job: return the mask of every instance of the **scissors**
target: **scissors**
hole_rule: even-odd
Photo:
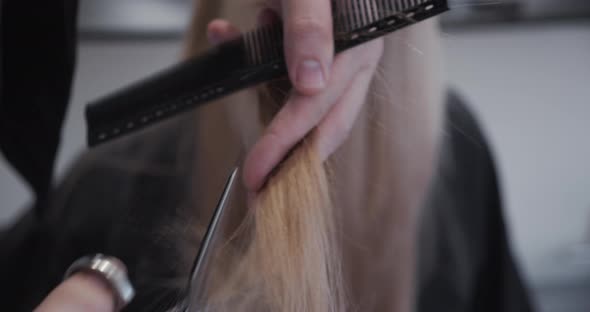
[[[184,307],[179,310],[184,312],[197,311],[201,300],[201,296],[203,292],[204,284],[206,279],[207,267],[214,244],[215,239],[221,221],[225,215],[225,211],[231,196],[234,187],[236,183],[238,169],[236,166],[232,171],[228,178],[223,191],[217,205],[195,259],[193,265],[186,289],[187,299],[185,300]]]

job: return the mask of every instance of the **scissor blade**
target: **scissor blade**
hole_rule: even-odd
[[[238,168],[234,168],[227,181],[218,203],[201,244],[193,265],[189,281],[188,290],[195,290],[195,287],[202,287],[201,283],[203,282],[206,269],[206,264],[213,245],[214,239],[218,231],[219,225],[224,216],[225,209],[230,199],[230,196],[234,187],[238,171]],[[186,311],[189,311],[191,306],[195,303],[195,299],[199,300],[201,298],[193,298],[189,300]]]

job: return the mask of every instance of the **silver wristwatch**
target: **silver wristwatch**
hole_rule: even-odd
[[[135,294],[135,291],[130,281],[129,281],[126,268],[122,261],[114,257],[99,254],[86,256],[75,261],[66,271],[65,278],[68,278],[78,272],[85,272],[93,274],[105,281],[112,291],[115,297],[115,305],[117,310],[119,310],[126,306],[133,298]]]

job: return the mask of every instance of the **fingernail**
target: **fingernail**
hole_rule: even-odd
[[[326,81],[322,66],[317,60],[309,59],[301,62],[297,70],[296,76],[297,84],[301,87],[308,89],[321,89],[325,87]]]

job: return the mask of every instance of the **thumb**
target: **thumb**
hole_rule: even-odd
[[[330,0],[281,0],[285,35],[284,48],[291,81],[299,93],[310,96],[318,94],[327,86],[330,76],[334,53],[333,26]]]
[[[51,292],[47,298],[35,309],[35,312],[87,312],[115,312],[115,299],[113,294],[106,284],[98,277],[90,273],[79,272],[68,279]]]

